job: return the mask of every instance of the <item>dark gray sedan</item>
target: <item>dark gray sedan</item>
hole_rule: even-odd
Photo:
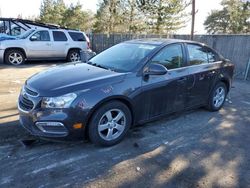
[[[234,65],[224,58],[214,50],[203,44],[191,41],[163,39],[139,39],[121,43],[106,50],[84,63],[73,63],[55,67],[35,75],[27,80],[20,94],[18,104],[21,124],[33,135],[45,138],[63,139],[88,138],[95,144],[108,146],[113,145],[122,140],[131,126],[151,121],[181,110],[204,106],[211,111],[216,111],[221,108],[231,87]]]

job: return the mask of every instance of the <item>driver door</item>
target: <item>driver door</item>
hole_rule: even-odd
[[[44,58],[42,59],[49,58],[53,58],[51,38],[48,30],[43,30],[35,32],[28,40],[27,43],[27,54],[28,58],[35,59],[39,59]]]
[[[169,71],[164,75],[150,75],[142,79],[142,90],[143,96],[142,98],[144,107],[141,115],[142,115],[141,119],[148,120],[158,116],[164,115],[173,112],[178,111],[185,108],[186,102],[186,92],[187,84],[188,70],[185,66],[185,60],[183,44],[180,43],[176,44],[171,44],[167,46],[155,55],[149,63],[158,63],[164,65]],[[144,69],[148,68],[146,66]]]

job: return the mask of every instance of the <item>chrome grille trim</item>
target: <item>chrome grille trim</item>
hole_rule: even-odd
[[[27,95],[34,96],[32,97],[37,97],[39,95],[38,92],[35,91],[31,89],[26,86],[25,85],[24,89]]]
[[[21,95],[19,98],[18,105],[19,109],[24,110],[22,111],[28,112],[34,109],[35,105],[32,100],[28,99],[25,97]]]

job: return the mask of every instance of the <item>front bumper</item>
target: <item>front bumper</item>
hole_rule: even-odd
[[[26,111],[21,108],[18,101],[19,117],[20,123],[30,134],[35,136],[53,139],[60,140],[76,140],[83,139],[85,135],[85,115],[80,112],[76,109],[72,108],[73,109],[46,109],[38,108],[30,111]],[[82,126],[81,128],[75,129],[74,126],[76,124],[81,124]]]
[[[4,50],[2,49],[0,49],[0,63],[3,63],[4,61]]]

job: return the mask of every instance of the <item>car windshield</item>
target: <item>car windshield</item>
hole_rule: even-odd
[[[27,38],[30,34],[34,32],[36,30],[30,29],[32,30],[29,30],[18,36],[17,37],[17,38],[22,39],[23,39]]]
[[[88,63],[93,65],[96,66],[104,68],[113,70],[115,71],[128,72],[135,68],[141,60],[147,56],[151,51],[157,47],[158,46],[147,44],[126,43],[120,43],[104,51],[91,59]]]

